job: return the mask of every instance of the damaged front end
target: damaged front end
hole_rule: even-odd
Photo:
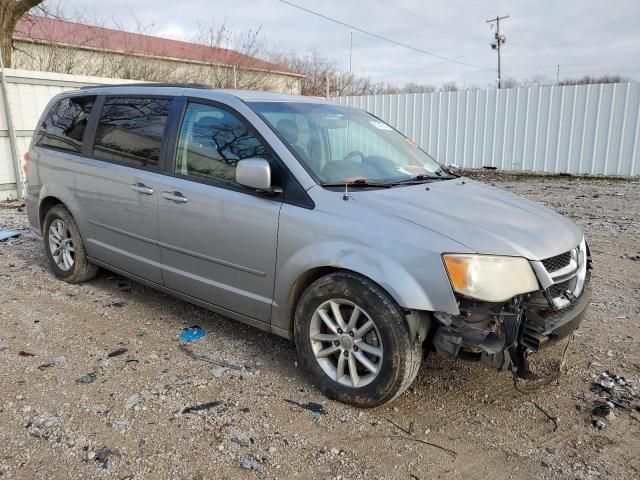
[[[541,288],[533,292],[517,295],[504,302],[491,302],[474,300],[458,293],[457,298],[460,314],[454,315],[436,312],[434,316],[439,323],[433,337],[433,346],[440,355],[446,357],[458,356],[478,360],[501,371],[511,370],[524,378],[528,372],[527,355],[568,336],[575,330],[583,320],[590,298],[590,280],[591,258],[587,243],[583,240],[580,245],[565,253],[540,261],[529,261]]]

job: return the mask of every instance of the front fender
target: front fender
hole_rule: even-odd
[[[292,254],[283,262],[279,262],[276,283],[275,302],[272,314],[272,326],[280,330],[290,331],[291,327],[289,315],[290,308],[288,304],[290,289],[305,272],[321,267],[349,270],[360,274],[375,282],[388,292],[401,307],[414,310],[449,312],[454,315],[460,313],[439,255],[424,256],[413,263],[413,269],[377,249],[371,247],[334,241],[320,243],[311,243]],[[405,255],[398,253],[398,259],[404,259]]]

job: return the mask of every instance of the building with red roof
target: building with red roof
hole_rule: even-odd
[[[14,50],[12,60],[13,68],[151,81],[200,83],[222,88],[239,88],[265,90],[287,93],[299,93],[303,76],[282,66],[230,49],[129,32],[39,16],[26,15],[17,23],[13,36]]]

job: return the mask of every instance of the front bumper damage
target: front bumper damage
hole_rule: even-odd
[[[478,360],[501,371],[511,370],[523,377],[528,370],[527,355],[570,335],[582,322],[591,299],[590,281],[591,259],[587,244],[583,241],[579,246],[564,254],[531,264],[542,288],[536,292],[515,297],[505,303],[489,303],[458,297],[459,315],[436,313],[437,327],[433,336],[433,346],[440,355],[446,357],[458,356]]]

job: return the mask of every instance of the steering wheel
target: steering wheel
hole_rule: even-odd
[[[344,157],[343,157],[342,161],[345,161],[350,159],[356,156],[358,156],[362,159],[360,160],[364,160],[365,156],[361,151],[357,150],[351,152]]]

